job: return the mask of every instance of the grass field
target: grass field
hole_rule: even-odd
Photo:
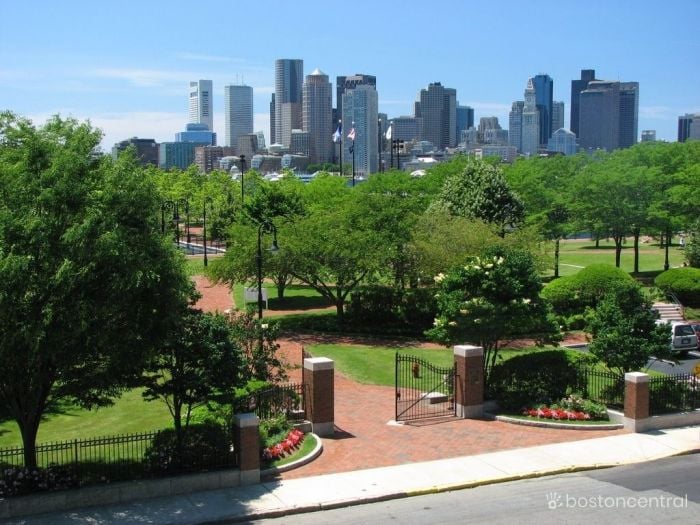
[[[263,287],[267,292],[269,309],[265,314],[271,316],[278,315],[280,311],[291,310],[308,310],[332,307],[332,303],[322,296],[316,291],[309,286],[301,285],[290,285],[285,288],[284,298],[281,300],[277,298],[277,290],[273,283],[268,282],[264,282]],[[236,307],[242,310],[244,303],[244,285],[238,284],[233,287],[233,296]],[[248,307],[257,308],[256,302],[249,302]]]
[[[567,240],[560,243],[560,276],[575,274],[586,266],[599,263],[615,265],[615,249],[614,242],[602,240],[596,249],[594,240],[584,239],[582,240]],[[665,256],[665,250],[659,248],[658,244],[640,244],[639,257],[640,266],[639,270],[643,273],[658,272],[663,271]],[[631,238],[622,248],[621,257],[621,269],[631,273],[634,267],[634,251]],[[674,267],[681,266],[684,259],[684,253],[676,244],[669,248],[669,266]],[[553,255],[553,245],[550,251]]]

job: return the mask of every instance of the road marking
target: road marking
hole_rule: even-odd
[[[564,263],[560,263],[560,266],[567,266],[577,268],[585,268],[585,266],[582,266],[570,264]]]

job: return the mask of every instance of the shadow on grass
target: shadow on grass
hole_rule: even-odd
[[[320,296],[287,296],[282,299],[275,297],[269,299],[269,308],[271,311],[292,310],[309,310],[329,307],[334,305],[328,299]]]

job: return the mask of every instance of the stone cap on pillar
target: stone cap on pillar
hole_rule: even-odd
[[[457,345],[453,347],[454,351],[454,355],[464,357],[480,357],[484,355],[483,347],[479,346],[467,345]]]
[[[235,414],[233,420],[234,426],[239,428],[243,428],[259,426],[260,419],[256,414],[252,413],[245,413],[241,414]]]
[[[626,382],[638,383],[642,383],[649,382],[650,375],[640,372],[627,372],[624,377]]]
[[[334,368],[334,361],[328,358],[322,357],[316,358],[308,358],[304,359],[303,364],[304,368],[312,371],[333,370]]]

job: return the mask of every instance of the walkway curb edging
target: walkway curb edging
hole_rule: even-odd
[[[279,467],[272,467],[267,469],[261,470],[260,475],[265,476],[279,474],[306,465],[320,456],[323,450],[323,443],[320,437],[313,433],[309,433],[316,441],[316,445],[310,453],[303,457]]]
[[[580,425],[564,423],[547,420],[527,420],[501,415],[494,415],[495,420],[518,425],[545,428],[551,428],[569,430],[616,430],[623,429],[625,425],[614,423],[590,424],[582,424]]]

